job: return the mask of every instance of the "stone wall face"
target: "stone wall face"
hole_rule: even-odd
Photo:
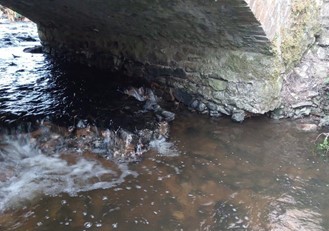
[[[281,92],[282,104],[279,108],[272,113],[273,118],[284,118],[288,117],[293,118],[299,118],[312,115],[316,118],[327,118],[323,121],[321,121],[320,125],[327,126],[329,125],[329,119],[328,115],[329,111],[329,102],[328,98],[329,88],[329,10],[329,0],[325,0],[321,9],[321,16],[320,21],[322,30],[320,31],[314,45],[305,54],[300,63],[294,67],[290,73],[284,77],[284,84]]]
[[[283,27],[287,27],[291,24],[290,20],[291,6],[291,0],[265,0],[267,1],[259,0],[245,0],[257,19],[261,24],[264,30],[266,35],[269,40],[274,40],[276,34],[280,32]]]
[[[282,54],[292,49],[282,49],[289,34],[285,28],[294,22],[290,16],[295,0],[288,0],[293,3],[290,7],[285,0],[220,0],[208,1],[190,0],[185,2],[168,0],[156,1],[103,1],[59,0],[50,2],[38,0],[24,1],[0,0],[1,4],[8,5],[38,23],[40,36],[47,52],[70,61],[75,61],[98,67],[125,70],[127,74],[142,77],[154,82],[158,82],[168,87],[177,99],[203,113],[208,113],[214,116],[222,114],[243,116],[245,111],[261,115],[278,107],[280,103],[281,75],[286,69]],[[305,0],[309,4],[317,0]],[[302,52],[293,50],[293,54]],[[309,40],[304,44],[310,44]]]

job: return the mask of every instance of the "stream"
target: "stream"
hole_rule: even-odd
[[[188,111],[184,107],[162,99],[161,107],[175,113],[175,120],[168,122],[169,136],[150,140],[142,155],[128,160],[122,157],[126,149],[111,150],[112,143],[106,137],[109,132],[128,131],[136,133],[152,130],[157,122],[153,112],[144,110],[144,103],[124,93],[124,89],[146,87],[146,83],[115,73],[104,72],[76,65],[61,64],[40,53],[29,53],[22,50],[40,45],[34,24],[29,22],[9,23],[3,19],[0,23],[0,231],[39,231],[124,230],[145,231],[149,230],[188,231],[248,230],[252,231],[329,230],[329,162],[315,154],[314,141],[320,132],[307,132],[299,130],[298,121],[286,120],[277,121],[262,117],[251,118],[240,124],[231,122],[229,118],[212,118]]]

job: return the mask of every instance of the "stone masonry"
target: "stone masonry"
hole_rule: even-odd
[[[317,36],[315,43],[311,48],[306,51],[300,63],[293,68],[283,79],[284,83],[281,93],[281,97],[283,99],[281,106],[272,113],[273,118],[300,118],[306,116],[312,116],[319,119],[321,121],[320,125],[327,126],[329,125],[329,119],[328,115],[329,111],[329,35],[329,0],[325,0],[321,9],[321,17],[320,21],[321,25],[321,30]]]
[[[87,65],[116,70],[124,70],[127,74],[144,78],[150,81],[162,84],[180,101],[202,113],[218,116],[222,114],[231,115],[233,119],[240,121],[246,114],[262,114],[275,109],[281,105],[281,93],[283,77],[301,58],[306,49],[312,45],[320,29],[319,19],[322,0],[214,0],[210,1],[189,0],[185,1],[171,0],[154,1],[74,0],[0,0],[0,3],[15,10],[38,24],[39,32],[45,51],[64,60],[82,63]]]

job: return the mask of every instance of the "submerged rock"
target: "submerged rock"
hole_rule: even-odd
[[[31,135],[37,148],[45,153],[69,152],[86,153],[84,152],[94,153],[109,159],[124,161],[134,161],[139,160],[143,153],[149,150],[151,146],[156,147],[162,147],[161,143],[165,142],[169,137],[169,121],[175,120],[175,113],[162,109],[156,97],[151,89],[143,88],[129,88],[123,92],[139,101],[145,101],[145,105],[141,108],[140,103],[131,113],[135,113],[135,117],[142,118],[145,123],[138,125],[139,129],[130,125],[125,128],[120,127],[114,128],[104,128],[98,127],[86,119],[79,119],[74,125],[67,128],[63,127],[58,127],[49,123],[42,123],[39,128]]]
[[[166,122],[173,121],[175,118],[175,113],[169,111],[161,110],[155,115],[157,115],[157,119],[160,121],[168,121]]]
[[[234,122],[243,122],[245,118],[246,115],[244,111],[242,110],[235,110],[232,115],[231,118]]]
[[[124,93],[128,95],[133,97],[139,101],[145,101],[145,103],[143,107],[145,111],[151,111],[155,112],[156,117],[158,121],[171,121],[175,119],[175,113],[162,109],[158,102],[159,101],[151,89],[142,87],[140,88],[135,88],[131,87],[131,88],[124,90]]]
[[[96,128],[98,127],[89,125],[82,127],[76,127],[72,130],[62,127],[58,127],[49,123],[42,124],[40,128],[30,134],[30,140],[35,146],[39,150],[44,153],[53,154],[65,152],[90,153],[94,153],[109,159],[124,161],[137,161],[142,155],[142,154],[149,150],[151,142],[157,141],[158,143],[166,141],[169,136],[169,125],[167,120],[154,124],[153,129],[146,129],[136,130],[132,132],[121,128],[115,130]]]
[[[128,95],[133,97],[139,101],[146,101],[147,99],[151,99],[152,102],[156,101],[156,99],[152,91],[148,89],[142,88],[144,87],[136,88],[131,87],[131,88],[124,90],[124,93]]]
[[[245,215],[245,211],[240,211],[241,209],[232,204],[228,204],[230,203],[223,201],[219,201],[215,206],[215,212],[213,216],[215,220],[213,226],[211,230],[247,230],[249,223],[247,216]]]
[[[303,124],[299,124],[297,125],[297,129],[301,131],[310,132],[316,131],[318,128],[319,127],[315,124],[311,124],[305,123]]]
[[[42,46],[35,46],[33,47],[25,48],[23,51],[27,53],[40,54],[44,53],[43,52]]]

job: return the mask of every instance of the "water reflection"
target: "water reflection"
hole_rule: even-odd
[[[22,50],[29,46],[39,45],[38,37],[37,37],[35,25],[30,23],[18,23],[16,24],[0,24],[1,28],[0,37],[1,48],[0,49],[0,62],[1,76],[0,81],[1,121],[9,121],[19,117],[37,115],[46,112],[47,108],[51,107],[56,101],[51,95],[51,79],[49,78],[49,63],[42,54],[36,54],[26,53]]]
[[[25,48],[41,44],[40,43],[37,36],[35,24],[27,23],[16,23],[14,24],[0,24],[3,30],[0,30],[0,68],[1,72],[0,85],[0,122],[4,125],[8,125],[18,124],[23,121],[27,121],[31,122],[42,119],[46,116],[50,118],[54,121],[70,124],[74,123],[80,118],[84,119],[89,118],[104,126],[124,124],[133,124],[138,120],[135,115],[127,115],[139,107],[136,102],[130,103],[133,99],[128,99],[123,105],[122,102],[125,97],[120,91],[125,87],[129,87],[133,81],[137,84],[143,84],[122,76],[112,73],[102,72],[88,68],[72,65],[63,65],[50,60],[44,54],[34,54],[23,52]],[[119,115],[125,113],[125,116]]]

